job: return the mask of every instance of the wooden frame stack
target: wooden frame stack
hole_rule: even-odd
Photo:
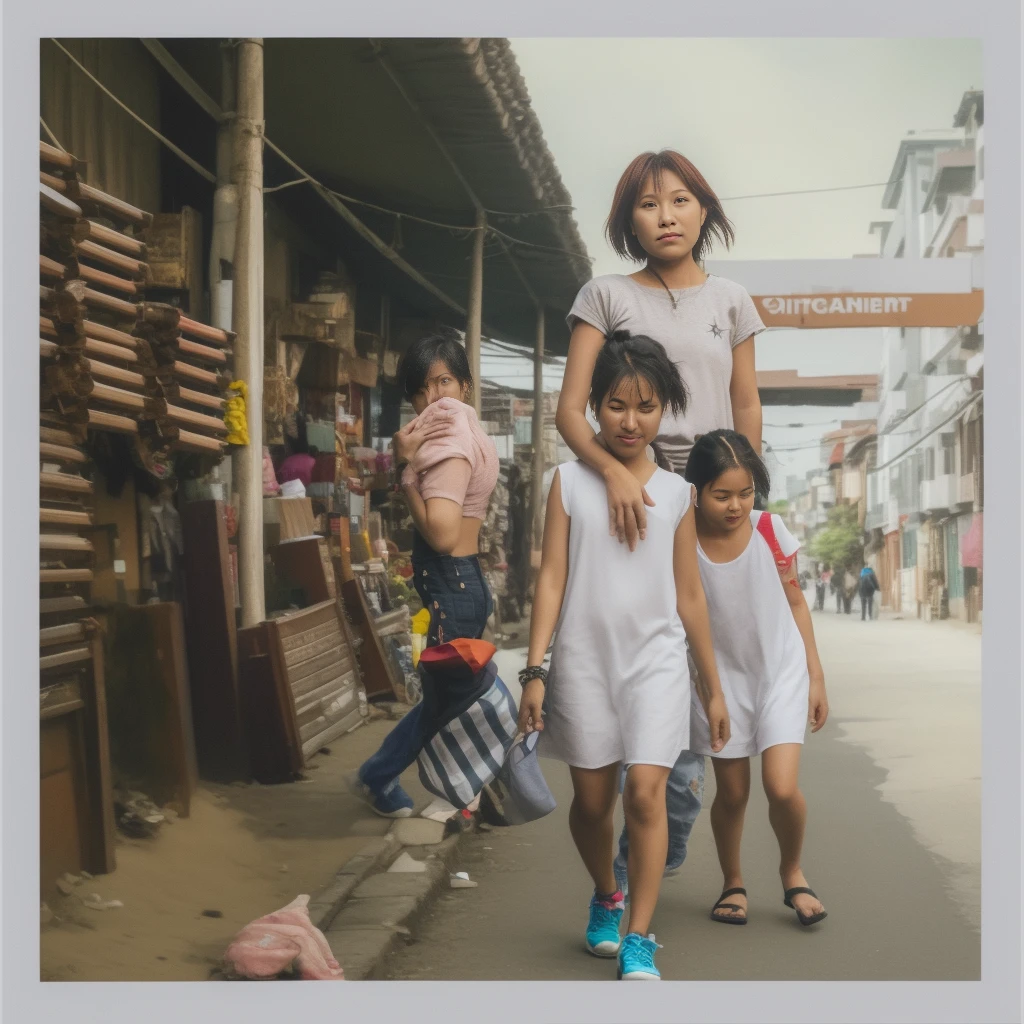
[[[149,471],[165,476],[162,460],[175,451],[191,452],[219,461],[226,451],[225,396],[230,379],[233,334],[190,320],[175,306],[145,301],[145,291],[152,281],[144,239],[153,216],[84,183],[81,166],[71,155],[40,142],[40,184],[43,213],[40,260],[40,347],[44,365],[43,406],[56,408],[82,438],[89,428],[134,435],[137,454]]]
[[[307,760],[327,743],[358,726],[368,713],[354,642],[340,601],[327,600],[302,610],[238,631],[240,689],[254,777],[264,784],[287,781],[301,773]]]

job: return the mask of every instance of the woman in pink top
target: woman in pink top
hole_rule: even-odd
[[[440,333],[420,339],[406,352],[399,370],[400,383],[417,416],[393,437],[396,466],[415,526],[412,557],[413,583],[431,618],[426,645],[432,646],[460,638],[479,639],[494,605],[478,560],[479,530],[498,476],[498,458],[493,440],[482,430],[472,406],[466,404],[473,382],[465,350],[455,336]],[[399,775],[415,761],[424,744],[433,737],[432,715],[426,693],[423,701],[402,718],[378,750],[357,772],[356,789],[378,814],[388,817],[410,816],[414,803],[399,783]]]

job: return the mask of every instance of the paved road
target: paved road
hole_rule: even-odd
[[[807,740],[801,778],[810,812],[804,867],[831,914],[822,925],[805,931],[782,905],[775,844],[759,788],[752,795],[744,844],[746,882],[750,895],[750,923],[744,928],[720,926],[706,919],[721,882],[706,812],[696,822],[687,862],[679,876],[665,882],[654,926],[660,944],[659,965],[666,979],[967,980],[980,977],[979,889],[980,833],[980,635],[954,625],[897,621],[859,622],[859,618],[822,613],[813,617],[829,682],[832,717],[824,732]],[[581,947],[590,887],[569,836],[565,818],[571,794],[567,770],[545,761],[547,777],[560,805],[552,816],[528,826],[475,835],[466,839],[464,865],[480,887],[447,893],[417,929],[418,941],[393,954],[387,976],[398,979],[613,980],[615,964],[589,957]],[[501,652],[503,677],[512,679],[523,653]],[[704,806],[711,802],[714,785],[710,770]]]

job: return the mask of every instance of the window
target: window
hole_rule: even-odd
[[[925,455],[924,481],[934,481],[935,477],[935,448],[927,448]]]
[[[980,181],[984,181],[984,144],[978,149],[977,166],[977,176]]]
[[[954,473],[955,469],[955,446],[954,448],[955,435],[951,433],[946,433],[941,435],[942,451],[942,471],[943,475],[950,475]]]

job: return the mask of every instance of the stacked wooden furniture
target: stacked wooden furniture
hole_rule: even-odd
[[[40,142],[40,183],[43,212],[40,258],[40,348],[44,363],[43,406],[55,409],[83,437],[88,428],[134,435],[141,462],[152,471],[163,476],[168,455],[180,451],[207,456],[218,462],[226,450],[225,395],[229,382],[233,335],[186,318],[175,306],[145,301],[145,291],[151,280],[144,238],[153,216],[84,183],[81,165],[70,155]]]
[[[114,822],[103,642],[90,614],[94,573],[92,485],[85,446],[90,430],[132,436],[140,463],[157,476],[167,475],[174,452],[194,453],[218,462],[226,451],[224,411],[233,336],[185,318],[174,306],[145,302],[151,280],[144,237],[152,215],[85,183],[83,166],[71,155],[40,142],[40,555],[41,883],[44,895],[64,871],[110,872],[114,867]],[[185,743],[173,759],[176,779],[185,781],[171,793],[185,812],[195,773],[179,619],[173,620],[173,677],[164,688],[181,705],[173,709]],[[172,617],[178,606],[160,605]]]

